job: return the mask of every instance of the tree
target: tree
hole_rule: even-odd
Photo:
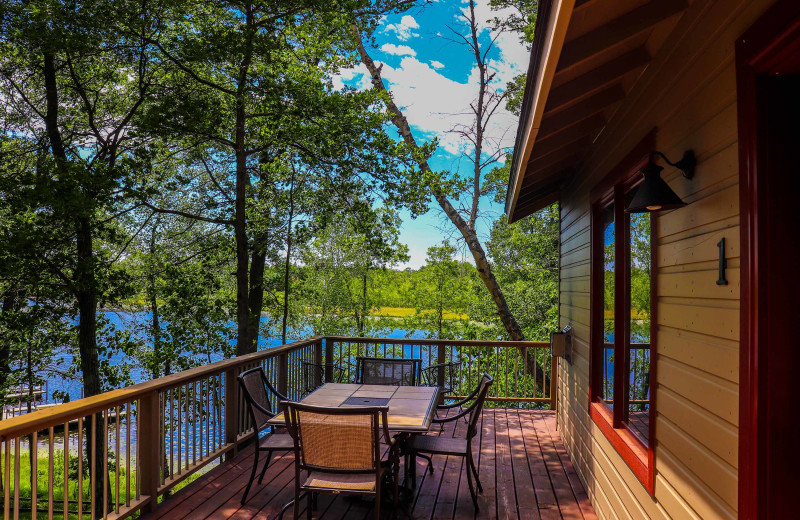
[[[457,249],[446,240],[439,246],[433,246],[427,249],[426,265],[421,268],[414,284],[412,295],[416,311],[416,315],[413,324],[429,331],[427,336],[441,339],[452,339],[458,336],[458,329],[464,320],[451,316],[464,314],[467,309],[467,298],[471,292],[473,267],[454,260]]]
[[[330,192],[346,198],[349,190],[359,194],[377,181],[389,198],[402,197],[403,178],[398,175],[397,147],[383,132],[384,115],[374,109],[375,98],[369,93],[331,91],[329,76],[352,61],[343,14],[352,14],[371,26],[385,12],[411,5],[408,1],[376,0],[350,0],[333,4],[319,0],[295,0],[277,3],[257,0],[242,2],[177,2],[170,11],[165,30],[152,43],[172,69],[159,101],[150,107],[148,131],[158,132],[166,142],[180,135],[197,159],[216,189],[191,212],[156,206],[145,198],[142,203],[163,214],[177,214],[221,225],[233,231],[235,250],[237,354],[255,351],[263,301],[263,275],[270,244],[265,243],[274,232],[281,213],[266,219],[254,209],[271,206],[257,202],[270,195],[287,171],[282,165],[299,160],[319,175]],[[149,195],[153,187],[140,191]]]
[[[304,275],[297,292],[304,302],[304,309],[315,334],[357,335],[362,336],[370,331],[368,319],[371,307],[368,291],[368,279],[371,271],[392,265],[407,258],[407,247],[397,241],[399,220],[395,212],[387,209],[380,209],[371,214],[358,214],[359,219],[345,215],[328,223],[303,250],[301,255]]]
[[[524,340],[524,334],[516,318],[509,307],[506,297],[494,273],[476,229],[481,197],[492,192],[484,183],[483,178],[507,151],[489,141],[485,131],[496,111],[506,101],[507,92],[496,89],[492,82],[495,76],[488,58],[494,39],[486,46],[481,45],[479,35],[481,29],[476,17],[474,0],[470,0],[468,13],[463,14],[466,30],[462,32],[451,28],[455,39],[462,42],[474,58],[478,73],[476,88],[476,98],[469,108],[474,117],[472,124],[455,130],[471,147],[470,158],[472,169],[468,179],[447,181],[433,171],[428,162],[432,150],[430,146],[421,146],[417,143],[407,119],[395,102],[382,81],[381,70],[370,56],[363,43],[362,32],[356,24],[351,27],[361,60],[371,75],[373,88],[382,94],[393,124],[397,127],[406,145],[410,150],[428,184],[431,193],[443,211],[457,229],[472,255],[479,275],[494,302],[498,316],[511,340]],[[537,370],[543,382],[546,378],[543,370],[533,358],[526,360],[531,371]],[[454,193],[458,200],[466,199],[466,204],[458,209],[451,197]]]
[[[149,6],[140,2],[113,2],[100,0],[78,6],[73,3],[43,0],[28,2],[5,2],[0,25],[0,93],[5,105],[2,126],[6,134],[26,144],[19,147],[33,167],[14,170],[16,187],[7,192],[19,211],[31,221],[15,230],[16,238],[10,242],[18,248],[27,241],[36,247],[20,254],[45,259],[43,266],[61,287],[63,299],[72,298],[77,312],[77,358],[86,396],[98,395],[104,388],[99,350],[116,344],[116,336],[103,341],[104,328],[96,316],[99,305],[121,298],[131,286],[116,264],[128,246],[115,217],[126,210],[123,187],[140,161],[136,151],[144,144],[131,131],[132,121],[148,98],[156,71],[146,41],[154,30]],[[87,439],[102,454],[102,437],[93,439],[87,420]],[[97,479],[96,499],[103,500],[102,479]],[[97,456],[93,462],[98,475],[104,471],[103,463]],[[25,234],[35,236],[34,241],[24,239]]]
[[[557,205],[552,205],[510,226],[504,216],[494,223],[487,246],[488,253],[499,281],[508,297],[509,305],[517,318],[526,337],[532,340],[547,341],[550,333],[558,328],[559,209]]]

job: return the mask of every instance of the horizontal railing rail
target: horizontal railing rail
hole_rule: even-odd
[[[357,355],[421,358],[425,368],[445,362],[460,362],[452,397],[467,396],[484,372],[496,379],[490,399],[497,405],[505,403],[555,403],[555,376],[547,342],[458,341],[425,339],[384,339],[333,337],[315,337],[198,367],[142,383],[0,421],[0,486],[4,519],[45,515],[49,518],[123,518],[153,509],[160,498],[204,467],[235,455],[242,443],[251,440],[254,433],[236,377],[246,369],[261,366],[280,392],[293,400],[301,399],[310,386],[303,362],[326,366],[325,380],[333,381],[332,364],[341,364],[352,381],[355,375],[350,366]],[[438,370],[435,383],[444,384],[445,372]],[[273,410],[278,408],[277,400],[272,400]],[[313,384],[322,382],[318,373]]]

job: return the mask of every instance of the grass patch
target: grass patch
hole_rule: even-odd
[[[20,453],[19,489],[20,503],[20,519],[32,519],[31,464],[29,452],[23,449]],[[65,489],[64,474],[64,450],[54,450],[53,455],[53,477],[52,481],[54,509],[54,518],[64,519],[63,506]],[[36,469],[37,511],[37,518],[48,518],[47,511],[49,498],[48,479],[50,459],[39,455]],[[68,463],[66,488],[69,505],[68,518],[78,520],[77,509],[77,502],[79,494],[78,483],[78,456],[70,454]],[[91,484],[86,460],[84,458],[82,490],[84,518],[90,518],[91,498]],[[16,456],[10,453],[6,462],[4,453],[4,463],[11,464],[11,481],[7,483],[3,482],[3,486],[10,488],[10,497],[12,508],[15,494],[13,469],[16,463]],[[127,498],[126,466],[122,463],[119,468],[120,490],[120,503],[124,504]],[[116,492],[116,461],[109,457],[109,489],[113,497]],[[136,473],[131,471],[130,487],[131,491],[131,500],[135,499]],[[113,505],[109,502],[109,510],[114,509]]]
[[[408,307],[380,307],[371,309],[370,316],[403,318],[413,316],[418,314],[416,309]],[[458,313],[449,311],[444,311],[443,317],[446,319],[468,319],[468,316],[462,313]],[[422,313],[433,313],[433,310],[426,310]]]

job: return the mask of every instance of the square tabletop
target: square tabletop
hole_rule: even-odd
[[[438,399],[438,387],[392,386],[338,383],[326,383],[299,401],[304,404],[333,407],[368,406],[388,406],[389,410],[387,415],[389,430],[405,432],[427,432],[433,420]],[[268,421],[269,425],[280,426],[285,424],[284,414],[280,413]]]

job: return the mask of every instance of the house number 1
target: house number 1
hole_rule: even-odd
[[[727,285],[728,283],[725,276],[725,270],[727,266],[727,262],[725,256],[725,238],[722,238],[717,245],[719,249],[719,278],[716,283],[718,285]]]

